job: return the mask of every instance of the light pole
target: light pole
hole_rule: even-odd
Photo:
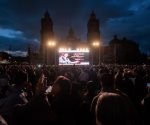
[[[50,48],[50,50],[51,50],[56,46],[56,42],[51,40],[47,42],[47,49]],[[55,50],[54,51],[54,64],[55,62],[56,64],[56,60],[55,57],[56,59]],[[48,61],[48,53],[46,58],[47,58]],[[52,54],[51,56],[51,61],[52,59]],[[47,52],[48,52],[49,51],[47,51]],[[51,52],[52,52],[53,51],[51,51]],[[48,62],[47,61],[47,63],[48,63]]]
[[[100,41],[94,41],[92,44],[92,45],[94,48],[98,48],[98,64],[100,64]],[[92,53],[92,64],[93,62],[93,51]]]

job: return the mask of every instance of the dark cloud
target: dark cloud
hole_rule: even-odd
[[[96,13],[96,14],[100,21],[100,26],[102,39],[104,43],[108,43],[110,41],[114,34],[118,34],[121,37],[125,36],[130,39],[137,41],[142,49],[150,45],[149,41],[150,37],[149,38],[150,19],[149,14],[150,16],[150,4],[149,0],[119,0],[0,0],[0,16],[1,14],[0,23],[0,28],[7,29],[11,29],[15,31],[19,31],[23,33],[22,37],[12,39],[0,37],[0,42],[1,48],[8,48],[7,45],[12,44],[15,49],[23,45],[20,49],[24,49],[24,44],[35,44],[36,48],[38,46],[40,38],[40,20],[46,10],[48,10],[52,19],[54,23],[54,28],[55,36],[59,39],[66,36],[69,28],[71,26],[73,27],[77,36],[83,40],[86,40],[87,28],[87,22],[90,14],[93,9]]]

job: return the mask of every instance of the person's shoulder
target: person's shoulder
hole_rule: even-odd
[[[97,101],[99,97],[102,93],[101,92],[99,93],[93,98],[92,103],[92,104],[96,104]]]
[[[114,93],[119,94],[119,95],[127,97],[127,94],[126,94],[120,90],[118,89],[114,89]]]

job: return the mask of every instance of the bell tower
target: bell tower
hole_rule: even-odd
[[[96,17],[96,14],[94,12],[93,10],[88,21],[87,28],[88,29],[87,38],[88,43],[92,43],[94,41],[100,41],[100,34],[99,25],[99,21]]]
[[[47,56],[48,52],[47,49],[48,51],[47,46],[48,41],[53,39],[54,37],[53,27],[53,23],[52,19],[51,19],[49,14],[48,11],[46,11],[43,18],[41,20],[41,28],[40,32],[41,38],[40,51],[40,55],[43,60],[43,63],[47,64]]]
[[[94,12],[93,10],[90,16],[88,21],[87,28],[88,32],[87,33],[87,41],[90,46],[91,52],[90,57],[90,61],[92,65],[95,65],[100,64],[100,42],[101,44],[100,39],[100,33],[99,26],[100,28],[99,24],[99,20],[97,18],[95,13]]]

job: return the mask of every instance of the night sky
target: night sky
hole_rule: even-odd
[[[103,44],[107,44],[112,39],[115,34],[117,34],[119,38],[126,37],[127,39],[131,39],[135,41],[140,45],[140,49],[144,52],[150,54],[150,0],[0,0],[0,50],[9,50],[7,49],[24,51],[27,49],[27,45],[33,45],[36,49],[39,45],[40,41],[40,21],[45,11],[48,10],[53,21],[54,27],[54,31],[56,39],[58,40],[62,39],[66,37],[69,29],[69,27],[73,27],[74,30],[77,37],[86,42],[87,34],[87,22],[92,11],[94,10],[100,22],[101,39]]]

